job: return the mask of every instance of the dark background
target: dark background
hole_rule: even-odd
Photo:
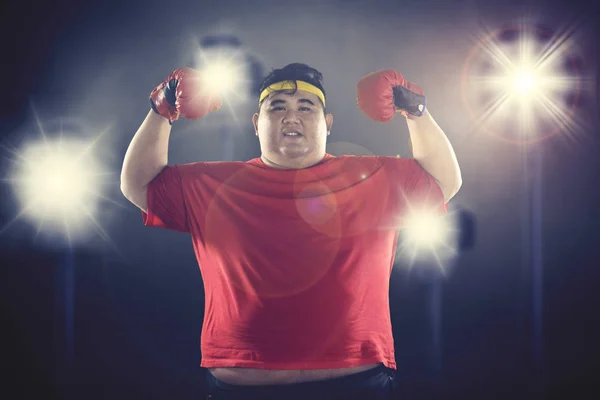
[[[487,138],[459,136],[452,127],[467,114],[450,100],[454,77],[440,72],[445,58],[454,70],[468,48],[457,42],[455,50],[441,32],[462,32],[464,23],[478,19],[501,26],[519,16],[521,2],[445,1],[250,2],[220,1],[220,5],[185,2],[83,2],[60,0],[2,3],[0,31],[1,55],[0,125],[3,148],[1,166],[4,176],[13,162],[8,148],[16,148],[28,137],[39,135],[33,110],[46,125],[58,118],[76,120],[77,129],[113,125],[101,153],[113,172],[106,196],[119,204],[107,203],[102,221],[110,240],[66,251],[55,247],[51,238],[35,238],[35,228],[19,221],[0,234],[0,289],[2,336],[0,343],[0,396],[9,399],[33,398],[122,399],[200,398],[199,338],[203,313],[203,285],[186,235],[142,227],[140,213],[119,194],[118,173],[127,144],[147,112],[147,95],[171,70],[183,63],[185,29],[244,14],[250,25],[238,27],[241,37],[260,53],[269,67],[305,60],[323,70],[339,133],[338,138],[375,153],[407,153],[407,135],[365,136],[349,115],[344,126],[345,105],[351,106],[355,81],[364,73],[380,66],[361,51],[390,56],[389,45],[414,49],[422,36],[429,44],[402,57],[396,68],[410,71],[430,94],[431,109],[455,146],[463,170],[464,186],[453,203],[473,211],[477,224],[476,244],[457,260],[443,286],[442,365],[437,370],[431,362],[430,282],[407,275],[400,266],[393,273],[390,294],[399,376],[406,398],[597,398],[600,243],[600,199],[597,114],[598,6],[588,1],[547,1],[528,4],[548,26],[580,25],[581,64],[592,78],[579,111],[590,127],[578,130],[574,144],[556,138],[545,142],[542,194],[543,316],[543,361],[534,363],[532,288],[525,193],[518,164],[506,162],[519,149]],[[221,142],[205,135],[194,141],[189,134],[172,138],[172,162],[219,159]],[[65,342],[65,272],[70,261],[74,267],[74,354],[69,364]],[[2,227],[13,219],[19,209],[6,181],[2,186]],[[260,154],[252,134],[237,141],[235,159],[246,160]],[[399,29],[390,38],[385,29]],[[340,26],[326,21],[350,21]],[[262,37],[272,38],[259,46]]]

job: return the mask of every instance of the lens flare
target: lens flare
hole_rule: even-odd
[[[577,50],[573,37],[573,29],[556,35],[537,27],[522,25],[498,30],[477,39],[465,62],[461,82],[463,102],[472,118],[474,132],[485,132],[504,141],[519,144],[539,142],[559,133],[570,136],[583,130],[583,122],[577,120],[575,112],[587,79],[581,71],[574,67]]]
[[[42,124],[37,120],[41,135],[24,142],[20,149],[10,149],[4,146],[14,158],[12,160],[11,177],[2,180],[10,184],[19,204],[19,213],[1,228],[0,233],[4,233],[15,221],[24,220],[37,226],[36,236],[43,232],[54,241],[58,240],[69,245],[89,240],[91,233],[97,232],[105,242],[112,243],[106,233],[100,225],[97,219],[101,199],[120,205],[103,196],[107,184],[116,178],[108,179],[112,174],[105,170],[97,153],[97,142],[104,132],[93,138],[87,139],[82,138],[81,132],[65,133],[61,130],[58,135],[48,134],[42,128]]]
[[[440,273],[445,274],[446,265],[458,255],[458,239],[459,227],[455,213],[440,214],[438,210],[409,206],[409,213],[400,224],[399,241],[396,255],[399,260],[407,263],[410,270],[416,265],[420,266],[424,264],[423,268],[430,267],[432,263],[436,264]]]

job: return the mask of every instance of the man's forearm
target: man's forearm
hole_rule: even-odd
[[[144,187],[167,165],[168,159],[168,145],[171,127],[167,120],[154,112],[150,111],[133,138],[126,152],[121,173],[121,190],[125,193],[131,190],[136,190]]]
[[[458,191],[462,184],[462,179],[459,165],[454,151],[448,139],[443,131],[434,120],[430,113],[426,110],[423,116],[410,119],[407,119],[412,148],[413,157],[428,173],[434,177],[441,187],[446,201],[453,197]]]

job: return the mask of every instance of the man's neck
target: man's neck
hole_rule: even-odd
[[[317,159],[312,158],[312,160],[304,159],[297,161],[299,162],[288,161],[284,163],[278,163],[269,159],[263,155],[261,155],[261,159],[265,165],[273,168],[280,169],[302,169],[309,168],[320,163],[324,159],[325,155],[324,153],[322,156]]]

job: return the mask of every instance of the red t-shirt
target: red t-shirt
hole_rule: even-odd
[[[202,367],[245,367],[267,369],[320,369],[343,368],[381,362],[390,368],[396,369],[389,303],[389,282],[402,218],[409,204],[428,204],[442,212],[446,211],[441,189],[434,179],[412,159],[370,156],[332,156],[327,154],[321,163],[306,169],[286,170],[267,167],[260,158],[244,162],[200,162],[166,167],[148,186],[147,203],[149,213],[143,213],[145,225],[159,227],[190,233],[205,288],[205,314],[201,339]]]

